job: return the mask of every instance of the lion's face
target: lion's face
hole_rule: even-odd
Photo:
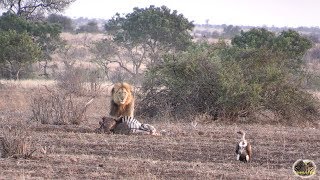
[[[129,93],[128,90],[124,88],[121,88],[119,89],[114,93],[113,98],[115,102],[121,104],[125,104],[127,100],[129,95],[130,95],[130,91]]]
[[[129,84],[125,83],[116,83],[112,91],[112,95],[114,102],[120,105],[124,105],[125,104],[129,102],[132,95],[131,92],[132,88]]]

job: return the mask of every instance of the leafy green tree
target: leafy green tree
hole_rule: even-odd
[[[129,70],[129,73],[137,75],[141,73],[140,65],[144,64],[148,66],[152,66],[161,61],[161,56],[165,53],[183,50],[191,44],[191,40],[192,38],[189,32],[193,29],[194,25],[190,22],[181,14],[176,11],[172,11],[168,8],[164,6],[160,7],[151,6],[147,8],[134,8],[132,13],[127,14],[123,17],[117,14],[110,20],[106,23],[105,28],[108,34],[113,36],[112,43],[116,45],[118,48],[123,50],[116,55],[119,62],[126,66],[126,71]],[[104,59],[105,64],[111,63],[110,59]],[[134,67],[130,69],[128,64],[133,64]],[[127,57],[130,59],[125,63],[123,63]]]
[[[238,47],[243,48],[262,48],[264,47],[269,48],[273,45],[275,37],[275,34],[263,28],[254,28],[246,32],[242,31],[241,31],[240,35],[235,36],[232,40],[231,44]]]
[[[53,24],[54,23],[59,24],[62,28],[62,30],[68,32],[72,32],[74,29],[72,19],[68,17],[61,15],[54,14],[50,14],[47,18],[47,20],[48,22]]]
[[[40,16],[44,16],[42,15],[54,12],[60,12],[62,11],[75,0],[3,0],[0,4],[0,8],[6,9],[9,12],[21,17],[24,17],[28,19],[35,18],[40,15]]]
[[[241,30],[242,29],[238,26],[229,25],[229,26],[224,27],[223,30],[223,36],[226,37],[231,38],[235,36],[236,35],[240,34]]]
[[[297,32],[292,30],[282,31],[277,37],[274,33],[262,28],[254,28],[249,31],[245,32],[242,31],[240,35],[234,37],[231,43],[237,48],[248,50],[247,52],[251,51],[251,53],[246,53],[247,56],[254,54],[261,56],[262,57],[256,57],[255,60],[267,60],[273,58],[267,56],[277,56],[279,63],[283,63],[289,69],[295,70],[299,70],[303,64],[302,58],[306,51],[312,47],[312,42],[307,38],[302,36]],[[261,52],[255,53],[257,51]]]
[[[19,17],[9,12],[5,13],[4,12],[0,18],[0,29],[4,31],[12,30],[16,30],[18,32],[31,31],[32,27],[28,21],[26,19],[22,18]]]
[[[42,52],[44,63],[43,67],[45,76],[48,77],[47,68],[48,61],[51,59],[50,55],[56,48],[62,44],[62,42],[59,36],[61,29],[58,25],[50,24],[40,21],[37,22],[38,19],[44,19],[44,16],[49,14],[63,11],[68,5],[76,0],[11,0],[5,0],[0,2],[0,8],[8,11],[2,15],[0,19],[0,30],[6,31],[15,30],[16,32],[23,33],[27,32],[31,36],[34,41],[40,45]]]
[[[115,40],[119,42],[126,43],[133,43],[146,44],[150,48],[152,52],[155,52],[159,49],[164,49],[167,51],[174,49],[183,50],[190,44],[191,38],[190,32],[194,27],[193,23],[188,21],[182,14],[179,14],[175,9],[172,13],[171,10],[165,6],[159,7],[150,6],[149,8],[134,8],[134,12],[128,14],[124,17],[122,17],[118,14],[112,19],[108,21],[105,27],[107,31],[111,34],[115,36]]]
[[[0,18],[0,30],[5,31],[14,30],[19,33],[23,33],[25,32],[29,34],[29,35],[33,37],[34,43],[37,43],[40,47],[42,51],[42,56],[41,60],[43,60],[44,74],[42,75],[48,76],[47,69],[48,60],[51,60],[50,54],[63,45],[63,43],[60,37],[61,29],[60,25],[54,24],[28,21],[24,18],[11,13],[4,13]]]
[[[19,33],[13,29],[8,31],[0,31],[0,61],[1,65],[2,73],[8,72],[9,78],[14,79],[19,79],[19,75],[21,71],[24,68],[34,62],[37,61],[41,54],[40,48],[33,41],[31,36],[27,32]]]
[[[288,58],[295,59],[302,59],[302,57],[306,52],[306,51],[312,47],[312,43],[311,40],[306,37],[301,36],[297,31],[291,30],[287,30],[289,31],[284,31],[280,33],[280,35],[276,38],[275,42],[274,51],[278,51],[282,52],[286,54]]]
[[[264,29],[251,29],[250,31],[241,33],[241,35],[235,37],[232,41],[233,47],[225,52],[230,59],[228,60],[237,62],[241,67],[242,72],[247,83],[256,85],[256,89],[260,89],[258,94],[259,104],[260,105],[255,107],[263,107],[277,113],[286,119],[302,118],[311,112],[316,112],[315,101],[313,101],[311,95],[303,91],[302,83],[305,79],[307,73],[304,67],[303,55],[312,47],[311,41],[301,35],[297,32],[292,30],[284,31],[277,35]]]

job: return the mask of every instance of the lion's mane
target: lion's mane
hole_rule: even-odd
[[[112,89],[111,92],[112,97],[111,100],[111,104],[110,111],[109,115],[117,118],[123,116],[129,116],[133,117],[134,115],[134,97],[132,91],[132,86],[129,84],[124,82],[122,83],[116,83]]]

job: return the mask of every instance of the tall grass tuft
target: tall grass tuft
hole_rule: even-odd
[[[0,157],[5,158],[11,157],[16,158],[26,158],[24,159],[30,158],[36,150],[33,146],[32,139],[27,130],[26,127],[20,125],[17,127],[12,127],[10,126],[2,130],[2,132],[0,138],[0,148],[1,146],[0,153]]]

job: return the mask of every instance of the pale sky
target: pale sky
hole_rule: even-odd
[[[172,10],[176,10],[185,16],[189,21],[193,21],[197,24],[204,24],[208,18],[210,24],[223,24],[242,25],[261,26],[265,25],[270,26],[285,27],[283,26],[294,27],[305,26],[309,27],[314,26],[320,26],[320,0],[77,0],[66,9],[64,15],[71,17],[79,17],[98,18],[109,19],[118,12],[121,14],[126,14],[132,12],[134,7],[144,8],[153,5],[158,7],[164,5]]]

